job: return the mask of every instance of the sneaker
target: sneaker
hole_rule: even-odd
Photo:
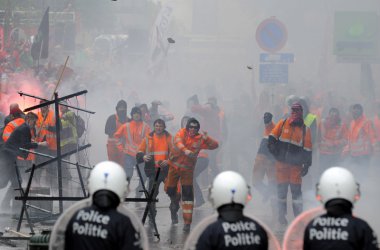
[[[183,231],[186,233],[190,232],[191,225],[189,224],[184,224]]]
[[[171,215],[172,225],[177,224],[178,224],[178,216],[177,212],[171,212]]]

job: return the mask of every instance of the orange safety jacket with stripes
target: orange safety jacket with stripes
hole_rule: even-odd
[[[281,119],[276,125],[271,132],[268,139],[268,147],[276,159],[277,161],[289,164],[300,166],[311,166],[312,162],[312,148],[311,133],[310,128],[304,125],[300,126],[295,126],[291,125],[289,119]]]
[[[24,118],[17,118],[11,121],[5,126],[2,137],[5,143],[7,141],[14,130],[25,122]]]
[[[145,155],[150,155],[154,157],[154,159],[155,167],[158,168],[159,166],[158,162],[160,161],[167,160],[169,156],[170,149],[172,148],[172,138],[171,134],[166,131],[165,130],[162,134],[158,135],[156,133],[152,132],[147,136],[144,139],[141,143],[138,149],[139,154],[141,152]]]
[[[14,130],[25,122],[24,118],[16,118],[8,123],[4,129],[3,135],[3,139],[5,143],[7,141]],[[35,159],[35,155],[29,153],[27,157],[28,158],[25,158],[18,156],[17,159],[22,160],[30,161]],[[31,129],[31,133],[33,139],[34,137],[34,130]]]
[[[114,137],[118,139],[117,146],[119,150],[135,158],[137,153],[139,146],[144,138],[150,134],[150,128],[148,124],[142,121],[135,121],[133,120],[124,124],[115,132]]]
[[[341,154],[344,146],[347,144],[347,136],[348,130],[345,124],[343,123],[336,124],[335,126],[329,126],[327,120],[323,119],[321,123],[318,126],[318,134],[319,150],[320,154],[329,155],[337,154]]]
[[[208,150],[216,149],[219,145],[217,141],[209,136],[205,137],[200,134],[190,137],[188,132],[185,128],[181,128],[175,136],[173,146],[169,156],[169,165],[176,168],[180,168],[188,170],[193,171],[196,163],[197,157],[199,153],[202,149],[210,149]],[[190,157],[185,155],[186,150],[192,151],[195,157]]]
[[[356,120],[352,120],[350,126],[347,139],[348,143],[344,151],[348,151],[351,156],[357,156],[368,155],[372,154],[374,147],[376,143],[375,131],[373,127],[372,122],[363,115]]]
[[[56,151],[57,149],[56,137],[56,133],[48,130],[48,127],[55,127],[55,120],[56,122],[55,116],[53,111],[49,110],[47,115],[45,119],[40,111],[39,113],[38,111],[38,119],[36,123],[36,140],[37,142],[41,142],[46,141],[50,150]]]

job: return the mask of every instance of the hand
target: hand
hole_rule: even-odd
[[[194,158],[195,156],[195,155],[192,151],[188,150],[185,150],[185,155],[191,158]]]
[[[153,100],[155,101],[152,101],[152,105],[159,106],[157,105],[162,105],[161,101],[157,100]]]
[[[145,162],[149,162],[152,158],[152,156],[150,155],[145,155],[144,154],[143,159]]]
[[[168,165],[168,161],[166,160],[162,160],[164,161],[161,161],[159,165],[161,166],[159,167],[164,167]]]
[[[42,141],[44,142],[39,142],[37,143],[39,147],[42,146],[44,147],[48,145],[46,141]]]
[[[302,170],[301,171],[301,175],[302,177],[306,176],[308,172],[309,166],[303,166]]]
[[[206,140],[208,137],[208,133],[205,131],[204,130],[202,136],[203,140]]]
[[[192,154],[192,151],[191,151],[187,149],[184,151],[184,152],[186,156],[190,156],[188,155]]]

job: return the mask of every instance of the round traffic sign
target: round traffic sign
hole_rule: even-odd
[[[286,28],[284,24],[274,17],[266,19],[260,23],[256,31],[256,39],[260,47],[267,52],[274,53],[278,51],[284,47],[287,41],[287,32]]]

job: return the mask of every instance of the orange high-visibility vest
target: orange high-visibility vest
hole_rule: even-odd
[[[113,136],[119,140],[117,144],[118,148],[126,154],[130,155],[134,157],[136,156],[138,149],[138,148],[142,141],[150,132],[150,130],[149,125],[144,122],[140,121],[137,122],[133,120],[132,121],[122,125],[116,132]]]
[[[351,156],[355,156],[368,155],[372,153],[373,147],[376,143],[375,132],[372,124],[370,120],[368,120],[364,115],[356,120],[351,121],[350,127],[348,135],[348,148]]]
[[[319,125],[319,152],[322,154],[339,154],[341,153],[343,148],[347,142],[346,138],[347,136],[347,131],[348,133],[347,127],[343,124],[339,124],[331,128],[326,127],[326,120],[322,120],[322,121]]]
[[[16,118],[8,123],[5,127],[3,132],[3,136],[2,137],[5,143],[7,141],[14,130],[25,122],[24,118]]]
[[[288,164],[300,166],[306,164],[310,164],[311,166],[312,160],[312,143],[311,132],[310,128],[304,125],[300,126],[292,126],[289,119],[281,119],[276,125],[273,129],[269,137],[268,142],[268,146],[271,142],[273,137],[276,142],[277,153],[274,155],[277,161],[282,162]]]
[[[155,133],[151,133],[146,137],[145,138],[140,145],[138,151],[143,153],[147,155],[151,155],[154,157],[155,167],[159,167],[158,161],[168,160],[170,149],[172,146],[172,137],[170,133],[164,132],[163,134],[159,135]]]
[[[280,120],[273,129],[270,134],[280,141],[283,142],[295,145],[296,146],[303,147],[303,149],[307,151],[312,151],[311,134],[309,126],[305,128],[305,134],[304,136],[303,129],[304,128],[297,126],[291,126],[290,123],[289,119],[284,120]]]
[[[38,119],[36,123],[36,127],[37,131],[36,136],[36,140],[41,143],[45,139],[48,145],[48,149],[56,151],[57,150],[56,137],[56,136],[55,132],[52,132],[47,130],[48,126],[52,126],[55,127],[55,116],[53,111],[49,110],[47,115],[46,118],[43,117],[41,112],[38,112]]]
[[[199,134],[193,137],[189,136],[186,128],[181,128],[177,133],[174,139],[173,147],[170,153],[169,160],[169,164],[174,167],[186,169],[192,171],[196,163],[197,157],[191,158],[185,155],[185,150],[189,150],[193,152],[197,156],[201,149],[211,149],[209,150],[215,149],[219,146],[217,141],[209,136],[205,139],[203,139],[203,135]]]

